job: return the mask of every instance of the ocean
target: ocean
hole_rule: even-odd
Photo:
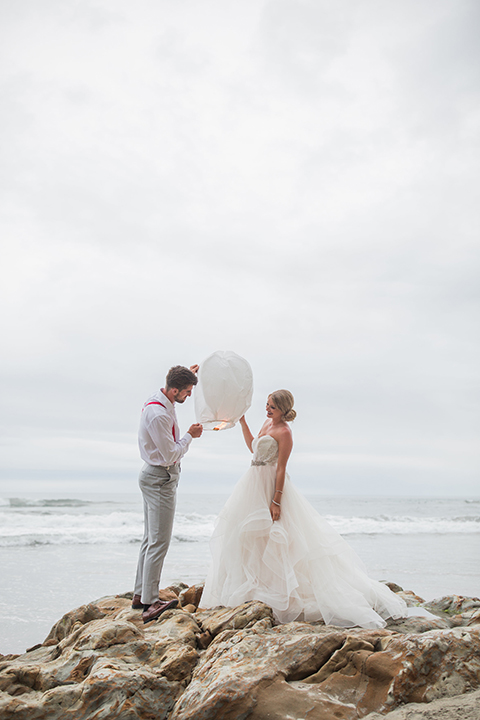
[[[100,597],[132,590],[136,564],[143,526],[142,502],[140,492],[129,495],[111,495],[93,494],[62,498],[39,495],[0,498],[0,653],[19,653],[44,640],[52,625],[67,611]],[[363,560],[371,577],[394,582],[428,600],[448,594],[480,596],[480,498],[327,497],[306,496],[314,506],[347,540]],[[176,579],[191,584],[204,580],[209,563],[209,541],[215,518],[228,496],[219,494],[187,494],[180,491],[171,546],[165,563],[161,584],[163,588]]]

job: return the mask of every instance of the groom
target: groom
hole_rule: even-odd
[[[143,622],[147,623],[159,617],[162,612],[177,605],[177,600],[166,602],[159,600],[159,583],[164,560],[171,540],[176,500],[176,491],[180,473],[180,460],[186,453],[192,440],[201,436],[203,429],[201,424],[194,423],[181,439],[175,411],[175,403],[183,403],[192,393],[193,386],[197,384],[198,365],[194,365],[189,369],[182,366],[172,367],[167,374],[165,387],[158,391],[147,400],[142,411],[138,439],[141,457],[145,462],[139,477],[139,484],[143,495],[144,513],[144,533],[138,560],[132,608],[143,609]]]

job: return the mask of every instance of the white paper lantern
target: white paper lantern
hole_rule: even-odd
[[[217,351],[205,359],[200,365],[198,376],[199,381],[195,389],[195,409],[197,422],[201,423],[206,430],[221,430],[233,427],[238,420],[242,417],[251,405],[253,390],[253,374],[249,363],[242,357],[231,351]]]

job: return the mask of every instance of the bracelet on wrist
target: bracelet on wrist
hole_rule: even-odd
[[[278,506],[279,507],[281,507],[281,504],[273,500],[272,499],[272,503]]]

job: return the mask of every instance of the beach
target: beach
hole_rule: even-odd
[[[116,495],[92,494],[70,497],[50,497],[43,495],[4,496],[0,501],[0,574],[3,590],[0,602],[0,653],[19,653],[42,641],[60,616],[78,606],[104,596],[131,591],[143,526],[141,494]],[[307,497],[314,506],[345,538],[362,558],[371,577],[394,582],[428,600],[450,594],[480,597],[480,498],[328,497],[317,495]],[[209,564],[209,540],[216,516],[228,496],[223,494],[189,494],[180,492],[172,541],[162,576],[162,587],[176,580],[191,584],[204,580]]]

